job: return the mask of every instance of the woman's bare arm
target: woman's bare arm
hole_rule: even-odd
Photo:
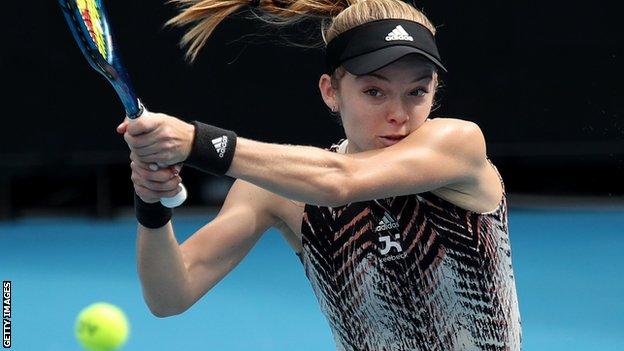
[[[239,138],[233,162],[227,174],[253,183],[277,194],[294,200],[326,206],[338,206],[351,202],[430,191],[454,184],[465,184],[474,182],[479,172],[487,166],[484,136],[476,124],[460,120],[448,119],[436,119],[427,123],[398,143],[389,147],[352,154],[339,154],[314,147],[272,144]]]
[[[447,187],[461,187],[473,185],[485,167],[489,167],[486,155],[485,139],[479,127],[474,123],[457,119],[437,118],[424,124],[396,144],[387,147],[351,154],[340,154],[313,147],[264,143],[237,137],[233,160],[227,172],[229,176],[247,181],[283,197],[302,202],[325,206],[337,206],[352,202],[407,194],[420,193]],[[192,126],[176,118],[155,113],[153,117],[139,120],[131,125],[123,124],[119,127],[132,151],[131,156],[145,163],[175,164],[186,160],[190,153],[194,135]]]
[[[272,206],[276,203],[274,194],[244,181],[237,180],[231,188],[223,206],[216,218],[193,234],[182,245],[178,245],[171,223],[159,229],[149,229],[139,225],[137,248],[138,252],[137,259],[138,270],[146,303],[154,315],[164,317],[183,313],[213,287],[243,259],[264,232],[277,221]]]

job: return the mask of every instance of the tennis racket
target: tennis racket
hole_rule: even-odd
[[[146,110],[134,92],[128,75],[115,49],[111,32],[102,0],[58,0],[66,20],[77,43],[86,59],[93,68],[107,79],[113,87],[118,95],[131,122],[140,117]],[[179,206],[186,200],[187,194],[185,187],[181,184],[183,190],[175,196],[170,198],[161,198],[160,202],[165,206],[171,208]]]

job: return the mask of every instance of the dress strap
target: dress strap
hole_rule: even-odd
[[[329,149],[329,151],[344,154],[346,150],[346,146],[348,142],[349,141],[345,138],[341,139],[336,143],[332,145]]]
[[[498,176],[499,180],[501,184],[503,193],[506,193],[505,189],[505,185],[502,177],[496,166],[495,166],[489,158],[488,156],[487,158],[486,158],[489,163],[493,168]]]

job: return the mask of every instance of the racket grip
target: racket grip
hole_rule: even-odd
[[[163,206],[170,208],[174,208],[179,206],[183,203],[184,203],[187,197],[187,191],[185,187],[181,182],[180,184],[181,190],[179,193],[172,197],[161,198],[160,201]]]
[[[160,201],[162,205],[168,208],[174,208],[179,206],[184,203],[187,198],[188,193],[184,185],[180,182],[181,191],[172,197],[161,198]],[[147,111],[139,100],[139,105],[141,108],[139,115],[133,118],[129,118],[130,123],[135,122],[136,118],[141,117]],[[168,168],[160,164],[157,165],[161,168]]]

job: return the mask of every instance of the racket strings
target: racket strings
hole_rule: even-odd
[[[107,59],[108,47],[106,44],[110,42],[105,39],[100,12],[100,8],[94,4],[90,11],[83,0],[64,0],[65,7],[68,8],[66,12],[73,22],[73,26],[76,30],[74,31],[82,42],[82,46],[90,57],[92,63],[96,65],[99,71],[110,79],[114,78],[106,67],[102,65],[102,58]],[[90,13],[97,13],[97,25],[93,25],[94,21],[91,18]],[[101,33],[101,46],[96,38],[97,33]],[[90,35],[85,35],[85,27]],[[100,30],[93,30],[94,26]],[[93,50],[94,46],[97,50]],[[83,7],[81,8],[81,2]]]
[[[102,57],[106,59],[108,52],[107,42],[105,38],[105,33],[104,31],[101,13],[101,8],[96,0],[77,0],[76,4],[81,15],[84,24],[88,31],[90,36]]]

